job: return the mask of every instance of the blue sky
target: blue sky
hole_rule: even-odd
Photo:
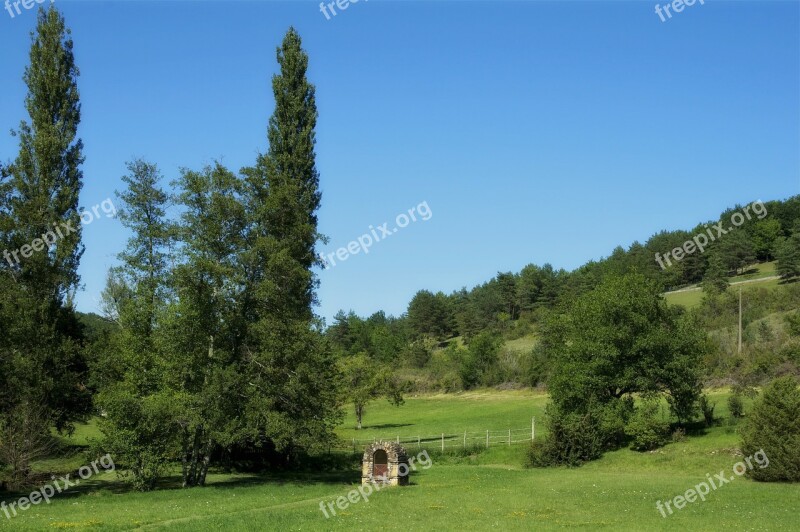
[[[484,282],[498,273],[538,262],[570,269],[664,229],[687,229],[737,203],[784,198],[800,193],[800,2],[705,0],[661,23],[653,1],[559,2],[359,1],[327,21],[316,2],[165,2],[56,0],[74,34],[83,112],[80,134],[85,144],[83,207],[91,207],[120,190],[125,161],[137,156],[156,162],[170,181],[181,167],[198,168],[219,158],[233,170],[252,163],[259,151],[266,151],[266,124],[273,107],[269,79],[276,70],[275,49],[290,24],[298,28],[310,57],[310,79],[316,84],[319,112],[317,158],[322,190],[321,229],[331,240],[319,250],[328,254],[395,216],[425,201],[434,215],[416,223],[320,275],[320,314],[329,319],[340,308],[368,314],[381,309],[400,315],[417,289],[450,291]],[[7,161],[17,153],[15,139],[5,133],[24,117],[22,77],[35,13],[27,10],[13,18],[0,10],[0,127],[0,159]],[[108,269],[128,237],[117,220],[102,218],[83,228],[86,251],[80,269],[84,286],[76,301],[81,311],[95,311]]]

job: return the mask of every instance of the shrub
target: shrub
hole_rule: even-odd
[[[553,461],[554,454],[550,448],[552,444],[552,439],[548,437],[547,438],[533,441],[532,442],[527,452],[527,463],[528,467],[542,468],[556,465]]]
[[[745,456],[752,456],[761,451],[765,454],[768,460],[768,467],[753,467],[748,473],[754,480],[775,482],[780,481],[800,482],[800,391],[796,378],[789,376],[774,380],[764,391],[763,395],[754,404],[751,412],[741,431],[742,439],[742,450]]]
[[[744,417],[744,406],[743,401],[741,395],[737,393],[733,393],[728,399],[728,404],[729,410],[731,414],[734,418],[740,418]]]
[[[646,401],[636,408],[633,415],[625,428],[625,433],[632,438],[631,444],[631,448],[638,451],[648,451],[663,446],[667,441],[669,433],[669,422],[659,418],[659,406],[657,402],[653,401]]]
[[[491,381],[490,371],[494,368],[497,362],[499,350],[503,340],[496,334],[489,332],[482,332],[470,340],[467,350],[461,353],[460,372],[461,379],[466,389],[472,388],[480,384],[491,385],[496,383]]]
[[[674,443],[684,442],[686,439],[686,432],[684,428],[678,427],[672,434],[671,438]]]
[[[709,427],[713,426],[716,420],[714,415],[715,403],[710,402],[705,394],[700,396],[698,403],[701,411],[705,422],[705,426]]]
[[[606,445],[600,426],[600,421],[596,412],[577,413],[573,412],[567,413],[561,412],[551,403],[546,410],[549,433],[544,440],[535,441],[531,446],[528,457],[529,466],[538,467],[545,467],[557,465],[577,466],[600,457]]]
[[[789,334],[792,336],[800,336],[800,312],[794,312],[796,313],[789,314],[785,316],[785,320]]]

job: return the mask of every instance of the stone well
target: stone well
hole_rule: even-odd
[[[362,484],[379,484],[396,486],[409,485],[409,464],[406,450],[399,444],[395,442],[386,442],[380,441],[369,445],[364,452],[362,463]]]

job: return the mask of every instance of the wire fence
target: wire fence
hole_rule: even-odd
[[[508,446],[521,443],[530,442],[535,439],[535,418],[532,418],[530,427],[522,429],[490,430],[473,432],[467,431],[460,433],[443,433],[425,436],[397,436],[376,437],[365,439],[340,440],[338,444],[331,448],[332,451],[360,452],[365,446],[380,441],[390,441],[399,443],[409,450],[414,449],[420,450],[424,449],[441,451],[482,447],[489,448],[501,445]]]

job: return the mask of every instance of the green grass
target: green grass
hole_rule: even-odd
[[[505,342],[505,348],[511,351],[520,352],[528,352],[533,349],[533,348],[539,340],[535,334],[529,334],[517,339]]]
[[[671,292],[664,294],[664,296],[667,302],[672,305],[680,305],[690,309],[700,305],[704,294],[701,290],[693,290],[695,291]]]
[[[779,287],[781,281],[778,279],[759,280],[771,277],[775,275],[775,263],[771,262],[756,265],[747,274],[728,278],[730,283],[734,283],[744,281],[752,281],[742,285],[741,286],[744,292],[752,288],[761,288],[774,289]],[[704,295],[701,289],[687,291],[677,291],[665,293],[664,297],[669,304],[683,306],[687,308],[693,308],[700,305]],[[728,290],[738,290],[738,285],[732,285]],[[686,288],[698,288],[697,284]]]
[[[526,391],[475,391],[456,394],[440,394],[406,398],[406,403],[398,408],[385,401],[370,403],[363,419],[363,430],[355,430],[356,422],[354,414],[348,409],[344,422],[337,432],[342,439],[393,438],[397,436],[404,438],[442,434],[454,434],[473,431],[518,429],[530,427],[532,417],[541,418],[548,397],[544,394]]]
[[[433,467],[413,473],[410,487],[385,489],[326,520],[319,508],[320,503],[348,495],[358,484],[360,471],[291,475],[210,475],[208,487],[188,490],[170,489],[147,493],[130,493],[109,474],[55,498],[50,505],[34,506],[9,523],[0,515],[0,528],[19,530],[127,530],[131,529],[202,530],[484,530],[492,528],[514,530],[577,528],[588,530],[715,530],[719,529],[800,530],[797,502],[800,498],[800,485],[762,484],[740,477],[665,519],[654,506],[658,500],[669,500],[722,470],[730,477],[733,465],[742,458],[737,454],[738,438],[733,427],[723,424],[648,454],[624,450],[608,453],[601,459],[577,469],[524,469],[525,445],[499,446],[477,455],[433,456]],[[529,392],[479,392],[448,396],[410,397],[402,408],[376,402],[368,411],[363,434],[390,435],[402,429],[401,435],[453,430],[499,428],[529,423],[531,415],[540,416],[547,397]],[[718,390],[709,392],[719,415],[727,416],[726,391]],[[343,437],[354,433],[350,416],[339,431]],[[87,438],[95,430],[89,424],[75,438]]]

